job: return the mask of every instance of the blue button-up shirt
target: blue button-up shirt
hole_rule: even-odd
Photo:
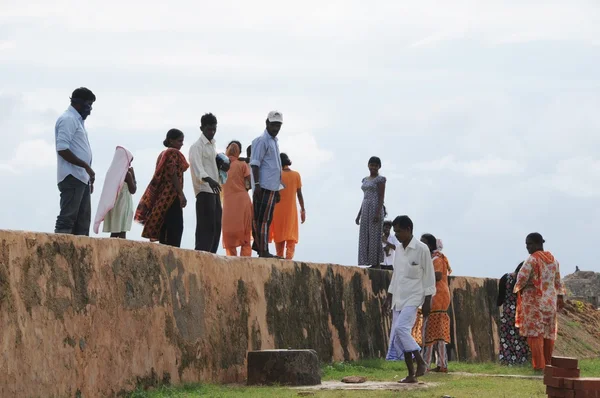
[[[279,147],[277,138],[272,136],[265,130],[262,135],[253,140],[252,144],[250,166],[259,166],[259,181],[261,188],[273,191],[278,191],[283,188],[281,181],[282,170]],[[252,173],[252,180],[254,180],[254,176]]]
[[[55,138],[57,154],[57,179],[59,183],[65,179],[68,175],[72,175],[79,180],[87,184],[89,181],[89,176],[84,168],[72,164],[68,162],[59,155],[57,151],[69,150],[77,157],[91,166],[92,160],[92,153],[88,138],[88,135],[84,125],[84,121],[79,113],[71,105],[58,119],[55,126]]]

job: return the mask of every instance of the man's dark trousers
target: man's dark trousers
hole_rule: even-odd
[[[200,192],[196,197],[196,217],[197,221],[195,239],[195,249],[197,250],[216,253],[220,240],[222,220],[222,209],[219,194],[204,192]]]
[[[57,218],[55,226],[55,233],[59,233],[89,236],[89,232],[91,221],[91,208],[90,185],[79,180],[71,175],[68,175],[65,179],[58,184],[60,195],[60,213]]]

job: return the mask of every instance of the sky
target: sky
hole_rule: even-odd
[[[381,174],[387,178],[385,203],[391,217],[406,214],[413,219],[416,235],[428,232],[441,239],[455,275],[497,277],[513,269],[526,258],[525,237],[529,232],[541,232],[565,275],[579,269],[600,271],[590,251],[597,242],[600,190],[600,4],[596,1],[412,1],[305,0],[301,2],[221,0],[121,1],[1,0],[0,7],[0,182],[3,188],[0,210],[0,229],[52,232],[59,209],[53,129],[57,118],[68,106],[70,93],[79,86],[89,87],[97,96],[92,115],[85,121],[93,151],[97,182],[91,205],[94,214],[105,174],[118,144],[132,151],[139,189],[133,200],[136,205],[150,179],[167,130],[178,127],[186,134],[183,154],[199,136],[200,117],[208,111],[218,116],[217,148],[222,151],[230,140],[239,139],[245,147],[263,131],[267,113],[275,108],[285,115],[280,136],[280,151],[288,153],[303,180],[307,216],[296,251],[296,260],[351,265],[357,263],[358,229],[354,222],[362,200],[361,181],[368,173],[367,160],[374,155],[382,158]],[[190,203],[184,212],[183,248],[193,248],[195,221],[192,182],[188,171],[184,190]],[[128,237],[140,241],[141,227],[135,224]]]

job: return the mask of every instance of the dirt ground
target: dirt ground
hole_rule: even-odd
[[[596,358],[600,357],[600,310],[596,309],[590,304],[578,301],[567,300],[565,308],[563,312],[559,314],[559,320],[558,337],[555,348],[555,355],[573,356],[579,358]]]

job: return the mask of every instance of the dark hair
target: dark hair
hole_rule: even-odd
[[[227,148],[233,144],[239,145],[238,146],[240,150],[240,154],[242,151],[242,146],[241,142],[240,142],[236,140],[232,140],[227,146]]]
[[[436,237],[431,234],[427,233],[425,234],[423,234],[421,238],[424,239],[427,245],[431,251],[437,250],[437,241]]]
[[[282,166],[291,166],[292,164],[292,163],[289,157],[286,153],[281,153],[280,156],[280,158]]]
[[[211,113],[206,113],[208,114],[204,114],[201,118],[201,126],[213,125],[217,124],[217,120],[216,116]]]
[[[176,140],[184,136],[183,132],[178,129],[172,128],[174,129],[171,129],[167,132],[165,140],[164,139],[163,144],[165,147],[169,147],[169,141],[172,140]]]
[[[391,220],[388,220],[384,221],[383,226],[386,227],[384,226],[389,226],[390,228],[394,225],[393,224]]]
[[[413,230],[413,223],[411,219],[407,216],[406,215],[402,215],[395,218],[393,222],[393,226],[397,226],[402,229],[408,229]]]
[[[368,164],[375,164],[379,166],[381,169],[381,159],[378,157],[374,156],[369,159]]]
[[[524,263],[525,262],[521,262],[517,267],[515,270],[515,275],[519,275],[518,274]]]
[[[73,102],[86,101],[92,101],[92,102],[96,101],[96,97],[92,91],[85,87],[81,87],[74,90],[71,96],[71,101]]]
[[[542,245],[546,242],[545,241],[540,233],[535,232],[529,234],[526,239],[528,239],[532,241],[532,242],[536,244]]]

